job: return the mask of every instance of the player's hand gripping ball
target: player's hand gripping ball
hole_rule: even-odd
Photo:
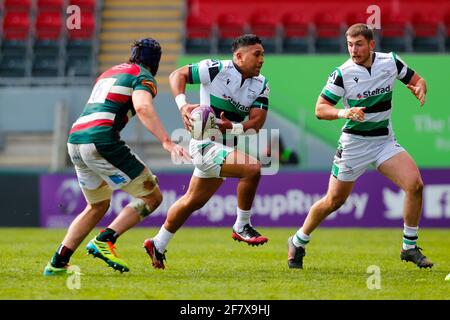
[[[191,111],[191,115],[192,121],[191,119],[192,129],[191,134],[192,138],[197,140],[201,140],[209,138],[213,133],[215,127],[216,129],[216,119],[214,111],[210,106],[200,106]]]

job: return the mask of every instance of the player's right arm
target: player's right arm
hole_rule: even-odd
[[[335,107],[335,104],[333,104],[321,96],[319,96],[316,103],[315,112],[316,117],[320,120],[334,120],[342,118],[350,119],[354,121],[360,122],[364,120],[365,115],[364,111],[366,107],[354,107],[346,109],[339,109]]]
[[[320,120],[333,120],[343,118],[349,119],[360,122],[364,120],[364,113],[365,107],[355,107],[343,109],[339,109],[335,107],[338,102],[344,95],[345,91],[342,75],[339,69],[337,67],[330,75],[326,85],[322,91],[316,103],[315,112],[316,117]]]
[[[193,109],[199,106],[199,104],[189,104],[186,99],[185,91],[189,78],[189,65],[186,65],[172,72],[169,77],[169,82],[171,90],[181,114],[184,126],[188,131],[191,131],[191,113]]]
[[[189,161],[190,157],[187,151],[180,146],[171,141],[159,117],[154,108],[152,95],[148,91],[142,90],[134,90],[132,96],[133,105],[137,116],[142,123],[161,143],[164,149],[171,153],[172,157],[179,158]]]
[[[217,75],[222,69],[222,63],[223,62],[209,59],[205,59],[197,63],[187,65],[180,68],[171,73],[169,77],[169,83],[177,105],[180,110],[185,128],[190,131],[191,129],[191,111],[195,108],[199,106],[199,104],[189,104],[186,99],[185,92],[186,84],[202,84],[206,85],[211,83]]]

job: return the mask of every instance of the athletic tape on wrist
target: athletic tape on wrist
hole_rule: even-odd
[[[183,94],[179,94],[175,97],[175,101],[177,105],[179,110],[181,110],[182,107],[187,104],[186,95],[182,93]]]

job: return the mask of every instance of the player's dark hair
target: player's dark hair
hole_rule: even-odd
[[[237,50],[242,47],[249,46],[257,44],[262,44],[262,43],[261,39],[257,36],[253,34],[245,34],[235,39],[234,40],[231,48],[233,53]]]
[[[374,33],[372,28],[366,24],[361,23],[357,23],[349,27],[345,35],[347,37],[356,37],[361,35],[369,42],[374,39]]]
[[[149,69],[154,77],[157,73],[162,52],[161,47],[158,41],[154,39],[150,38],[144,38],[139,40],[135,41],[131,47],[131,55],[128,62],[131,63],[142,64]]]

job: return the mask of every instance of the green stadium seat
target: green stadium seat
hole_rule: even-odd
[[[25,60],[23,56],[7,55],[2,55],[0,58],[0,77],[24,77],[26,72]]]
[[[32,71],[32,77],[53,77],[58,76],[58,56],[52,55],[34,55]]]
[[[68,55],[66,59],[66,76],[71,77],[90,77],[94,75],[95,70],[92,56],[72,56]]]
[[[27,43],[26,41],[18,40],[4,40],[1,45],[1,48],[0,53],[3,55],[8,55],[25,56],[27,51]]]

